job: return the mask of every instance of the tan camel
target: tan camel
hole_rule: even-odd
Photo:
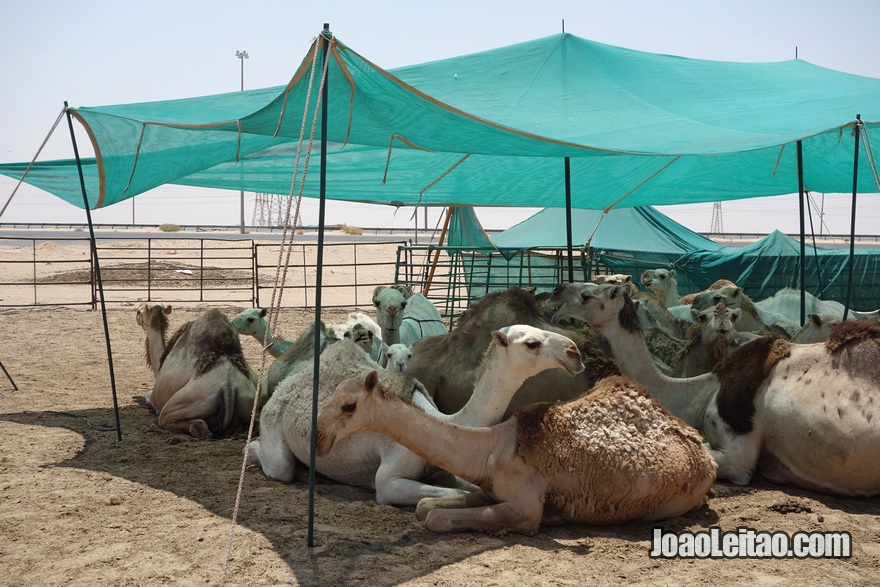
[[[741,346],[757,338],[758,334],[745,332],[736,332],[735,325],[742,312],[740,308],[727,308],[724,302],[719,302],[715,307],[700,311],[692,309],[694,323],[688,332],[685,346],[676,358],[673,376],[678,377],[689,377],[707,373],[723,359]]]
[[[169,325],[168,317],[172,311],[172,306],[155,303],[141,303],[136,312],[136,322],[148,333],[145,341],[146,353],[146,361],[155,378],[158,372],[162,355],[166,344],[166,336]]]
[[[597,380],[619,372],[599,334],[592,328],[574,328],[553,324],[547,319],[534,294],[522,288],[512,287],[507,290],[488,294],[464,313],[448,335],[423,338],[413,345],[413,355],[406,372],[422,382],[442,412],[449,414],[459,411],[472,395],[473,385],[480,367],[481,354],[473,349],[485,349],[491,341],[493,332],[511,324],[524,324],[566,336],[574,341],[580,350],[586,369],[573,378],[557,370],[548,370],[526,380],[512,399],[504,417],[507,417],[519,406],[540,401],[568,400],[579,396]]]
[[[516,325],[493,333],[493,340],[484,355],[483,368],[476,381],[471,401],[457,414],[445,417],[457,422],[472,425],[487,425],[499,421],[511,397],[526,378],[542,370],[560,368],[573,375],[583,368],[578,350],[566,337],[526,326]],[[462,483],[447,473],[434,470],[421,458],[384,436],[367,433],[342,442],[337,452],[316,462],[316,471],[339,482],[375,488],[377,503],[396,505],[415,505],[420,498],[460,495],[473,486]],[[297,459],[306,463],[309,459],[312,392],[312,371],[308,370],[284,380],[262,412],[260,439],[251,443],[248,450],[250,463],[259,464],[267,476],[284,481],[293,480]],[[350,377],[360,378],[379,367],[363,353],[355,351],[347,340],[330,347],[322,356],[319,381],[319,405],[323,405],[339,383]],[[380,370],[383,385],[408,401],[416,401],[437,415],[437,408],[429,403],[423,387],[415,379],[402,373]]]
[[[632,282],[632,276],[625,274],[610,274],[606,275],[599,275],[593,276],[589,282],[597,285],[606,284],[612,284],[627,286],[629,295],[632,296],[639,292],[638,288],[635,283]]]
[[[581,305],[568,304],[566,312],[598,327],[608,340],[623,374],[644,385],[666,408],[702,432],[719,466],[718,477],[746,485],[755,473],[775,483],[788,483],[825,493],[849,496],[871,496],[880,494],[880,467],[876,466],[880,448],[880,327],[865,321],[847,321],[836,328],[825,344],[794,345],[780,338],[762,337],[742,347],[705,375],[681,379],[666,377],[656,369],[643,341],[634,305],[619,286],[601,286],[583,293]]]
[[[714,283],[704,290],[683,295],[679,299],[679,305],[685,305],[690,306],[697,295],[705,292],[716,291],[727,286],[736,287],[736,284],[726,279],[718,279]]]
[[[667,308],[679,305],[679,295],[677,289],[677,282],[675,279],[676,271],[672,269],[657,268],[644,271],[640,278],[641,283],[643,287],[650,291],[660,303]],[[643,292],[639,295],[643,295],[647,292]]]
[[[793,343],[804,344],[808,344],[827,341],[832,329],[842,322],[841,317],[829,314],[811,314],[807,314],[807,322],[795,335],[792,339]]]
[[[576,400],[560,404],[543,403],[526,406],[505,422],[489,427],[465,427],[431,417],[383,390],[375,371],[363,378],[346,379],[327,401],[318,418],[318,455],[332,455],[332,448],[355,433],[370,431],[387,435],[430,462],[482,488],[481,492],[445,498],[427,498],[420,501],[415,512],[432,532],[478,531],[499,535],[510,533],[535,534],[541,525],[580,524],[617,524],[632,520],[657,520],[680,515],[705,505],[717,469],[697,432],[664,410],[645,390],[621,377],[607,378]]]
[[[782,315],[763,315],[748,295],[740,288],[736,286],[726,286],[716,290],[703,292],[695,296],[690,309],[701,311],[713,307],[722,301],[728,308],[738,308],[742,310],[741,315],[736,324],[736,330],[740,332],[752,332],[760,335],[779,336],[790,340],[793,328],[795,333],[800,327],[786,323]]]
[[[196,319],[181,326],[165,346],[154,386],[147,399],[159,415],[158,426],[168,430],[187,433],[198,438],[209,438],[221,435],[240,425],[245,426],[249,423],[256,393],[256,376],[249,368],[242,353],[239,335],[228,319],[218,309],[211,309]]]

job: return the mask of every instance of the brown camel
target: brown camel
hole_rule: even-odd
[[[499,535],[514,533],[535,534],[541,525],[580,524],[617,524],[632,520],[656,520],[677,516],[705,505],[717,469],[698,432],[668,413],[641,387],[620,376],[604,379],[593,390],[568,403],[538,403],[520,409],[507,421],[488,427],[466,427],[437,419],[388,392],[380,385],[376,370],[364,378],[350,378],[341,383],[319,413],[317,455],[326,456],[337,442],[361,431],[380,432],[437,466],[480,487],[483,491],[442,498],[425,497],[417,505],[416,514],[433,533],[474,530]]]
[[[596,331],[588,327],[576,329],[550,323],[545,317],[533,292],[517,287],[512,287],[504,291],[490,293],[466,311],[460,318],[455,328],[448,335],[423,337],[413,345],[413,355],[406,372],[420,381],[432,396],[438,408],[446,414],[455,413],[465,405],[473,391],[473,384],[480,364],[481,354],[474,349],[485,349],[491,341],[493,331],[514,324],[524,324],[566,336],[574,341],[580,350],[586,370],[573,378],[557,370],[545,371],[527,380],[513,397],[504,417],[509,417],[518,406],[541,401],[567,400],[579,396],[599,379],[619,372]]]

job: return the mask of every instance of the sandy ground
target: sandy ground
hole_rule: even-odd
[[[719,482],[707,508],[660,524],[668,531],[751,528],[762,531],[844,531],[852,533],[851,559],[656,560],[649,557],[652,524],[632,523],[619,526],[545,528],[537,536],[436,535],[426,531],[410,509],[376,505],[371,491],[318,479],[314,505],[314,546],[307,546],[309,506],[307,485],[301,480],[288,485],[269,480],[259,470],[245,469],[235,532],[231,523],[241,471],[245,435],[209,441],[196,441],[156,429],[152,412],[137,401],[151,388],[152,376],[144,361],[144,335],[135,322],[135,305],[116,304],[107,311],[122,439],[116,440],[113,397],[101,313],[79,308],[57,307],[0,309],[0,323],[7,335],[0,344],[0,360],[18,386],[18,391],[0,372],[0,585],[381,585],[877,585],[880,581],[880,499],[840,499],[793,488],[758,484],[742,488]],[[287,336],[295,335],[314,319],[310,314],[288,309],[279,318]],[[205,306],[174,307],[172,327],[194,318]],[[258,343],[249,337],[243,340],[248,359],[257,370],[261,364]],[[220,306],[230,316],[243,308]]]

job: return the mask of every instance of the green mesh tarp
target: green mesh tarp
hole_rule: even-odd
[[[574,247],[586,247],[593,258],[617,273],[632,275],[636,283],[644,270],[658,268],[674,269],[677,260],[685,254],[698,251],[716,251],[720,245],[687,228],[649,206],[641,207],[613,209],[606,213],[602,211],[573,209],[571,213],[573,231],[572,238]],[[513,251],[544,247],[563,247],[567,245],[566,210],[558,208],[546,208],[526,220],[492,237],[493,244],[501,250]],[[679,267],[676,277],[680,291],[696,291],[700,289]]]
[[[634,51],[563,34],[478,53],[385,71],[334,38],[329,54],[327,198],[401,205],[565,206],[564,157],[571,159],[571,206],[580,209],[727,200],[798,192],[795,141],[803,140],[805,187],[816,192],[850,192],[853,186],[854,137],[850,134],[857,115],[865,122],[857,183],[859,192],[878,192],[868,150],[880,119],[880,80],[831,71],[799,60],[771,63],[716,62]],[[313,52],[309,50],[288,84],[271,88],[168,101],[70,109],[92,138],[95,157],[84,162],[89,207],[105,207],[167,183],[288,195],[305,111],[309,130],[319,85],[312,81]],[[26,181],[81,207],[78,177],[70,161],[38,163]],[[318,157],[311,158],[304,195],[319,195]],[[19,178],[26,164],[3,164],[0,173]]]
[[[742,288],[753,300],[758,301],[774,295],[780,289],[786,287],[800,289],[800,243],[777,230],[762,239],[743,247],[724,247],[711,251],[694,251],[683,256],[675,265],[685,272],[703,289],[718,279],[729,279]],[[807,245],[805,261],[806,291],[822,299],[846,302],[850,258],[848,249],[813,248]],[[871,311],[880,307],[880,250],[857,249],[853,258],[853,286],[849,308],[861,311]]]

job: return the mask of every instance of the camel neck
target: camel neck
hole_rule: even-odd
[[[610,343],[614,358],[623,375],[644,386],[665,408],[690,425],[702,430],[700,422],[707,406],[718,390],[717,379],[712,373],[688,378],[672,378],[659,371],[641,333],[627,331],[616,321],[611,325],[605,327],[601,330]]]
[[[146,343],[147,347],[147,356],[150,366],[155,378],[158,372],[162,355],[165,347],[165,342],[163,334],[156,330],[151,329],[148,334]]]
[[[486,478],[486,465],[489,461],[489,455],[497,443],[496,439],[500,434],[499,428],[515,424],[514,418],[494,427],[473,427],[463,426],[440,420],[397,398],[381,399],[382,404],[377,407],[368,429],[385,435],[402,445],[426,461],[471,483],[478,484]]]
[[[511,401],[512,397],[530,375],[521,373],[517,365],[511,364],[497,351],[497,347],[493,347],[486,357],[473,392],[467,403],[458,412],[451,416],[450,421],[465,426],[486,426],[500,422]]]

